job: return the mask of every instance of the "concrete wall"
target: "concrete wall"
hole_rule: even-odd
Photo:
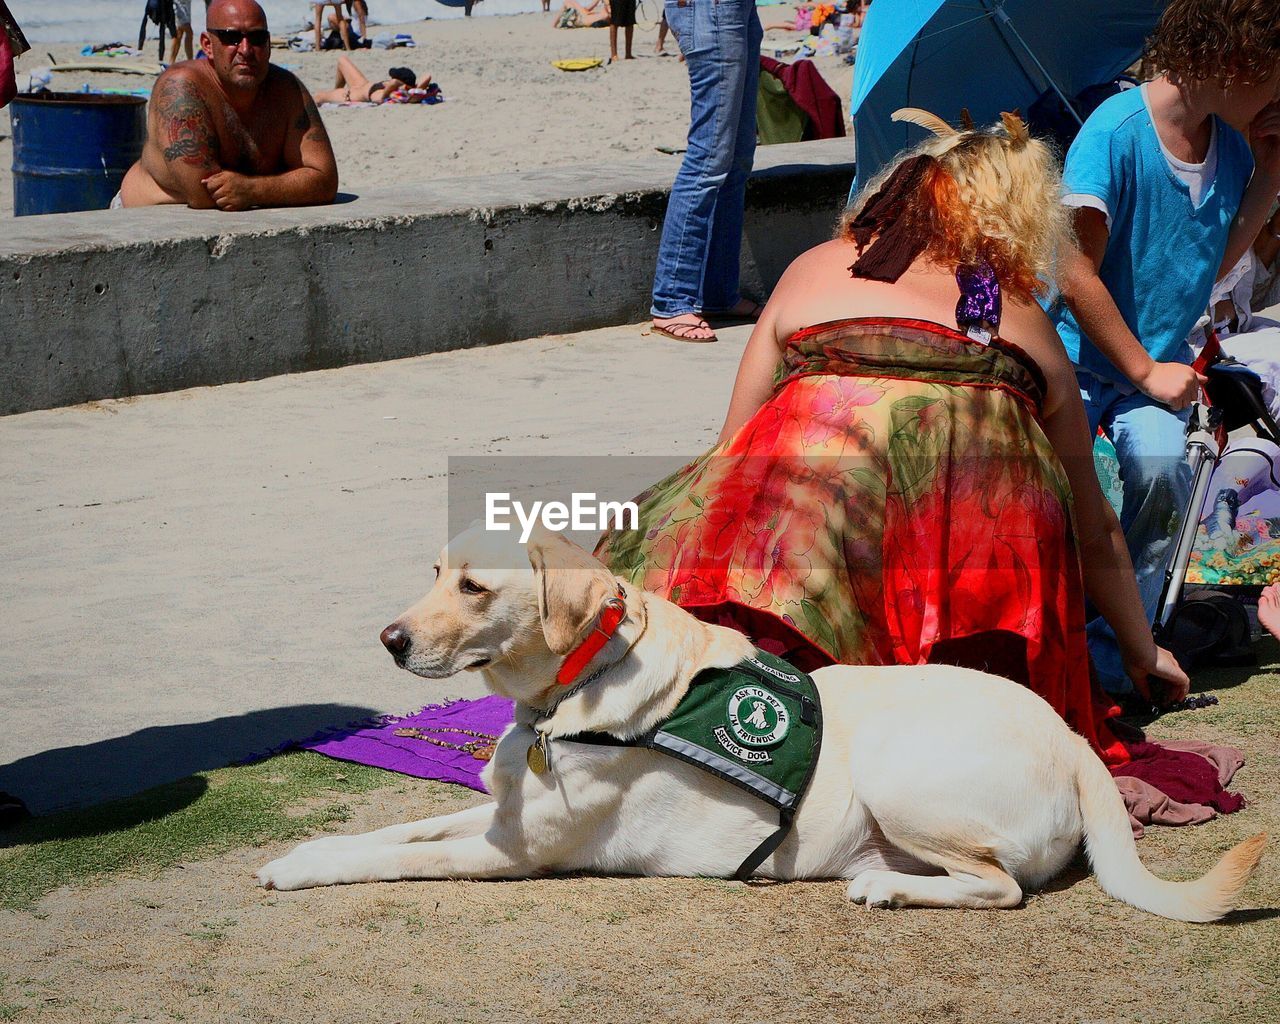
[[[452,180],[343,197],[332,207],[229,214],[172,207],[21,218],[7,221],[0,243],[0,414],[394,358],[638,321],[646,317],[658,241],[676,158],[656,157],[637,163]],[[829,236],[853,175],[849,140],[761,148],[747,194],[743,285],[748,294],[764,294],[796,254]]]

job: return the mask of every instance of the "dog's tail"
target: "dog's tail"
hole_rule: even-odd
[[[1150,873],[1139,860],[1126,808],[1109,771],[1083,741],[1076,776],[1086,841],[1086,849],[1101,887],[1111,896],[1154,914],[1171,919],[1194,922],[1207,922],[1219,919],[1233,908],[1237,897],[1259,863],[1268,838],[1263,832],[1229,850],[1208,873],[1193,881],[1177,882],[1163,880]]]

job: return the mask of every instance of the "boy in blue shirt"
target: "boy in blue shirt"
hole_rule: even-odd
[[[1076,369],[1092,432],[1100,426],[1116,448],[1123,488],[1122,522],[1149,621],[1154,615],[1172,542],[1189,497],[1190,479],[1185,457],[1185,422],[1200,385],[1185,338],[1205,308],[1219,271],[1232,267],[1257,234],[1280,187],[1280,4],[1241,0],[1171,0],[1151,40],[1149,56],[1163,73],[1153,81],[1109,99],[1091,115],[1068,152],[1064,175],[1065,203],[1073,207],[1078,249],[1065,258],[1060,277],[1062,301],[1050,312]],[[1089,624],[1090,647],[1104,688],[1117,695],[1132,688],[1112,633],[1099,618]]]

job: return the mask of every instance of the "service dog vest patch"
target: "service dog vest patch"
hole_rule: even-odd
[[[606,733],[587,733],[561,739],[601,745],[644,747],[667,754],[701,768],[775,806],[779,811],[781,826],[742,863],[736,876],[745,880],[775,850],[789,832],[796,809],[814,774],[821,746],[822,726],[820,698],[812,678],[781,659],[759,650],[733,667],[704,670],[695,676],[685,697],[667,720],[645,734],[626,742]]]

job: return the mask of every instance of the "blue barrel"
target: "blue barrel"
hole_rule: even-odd
[[[49,92],[15,97],[10,106],[13,130],[13,179],[15,216],[107,209],[129,167],[139,158],[146,136],[145,99],[141,97]]]

